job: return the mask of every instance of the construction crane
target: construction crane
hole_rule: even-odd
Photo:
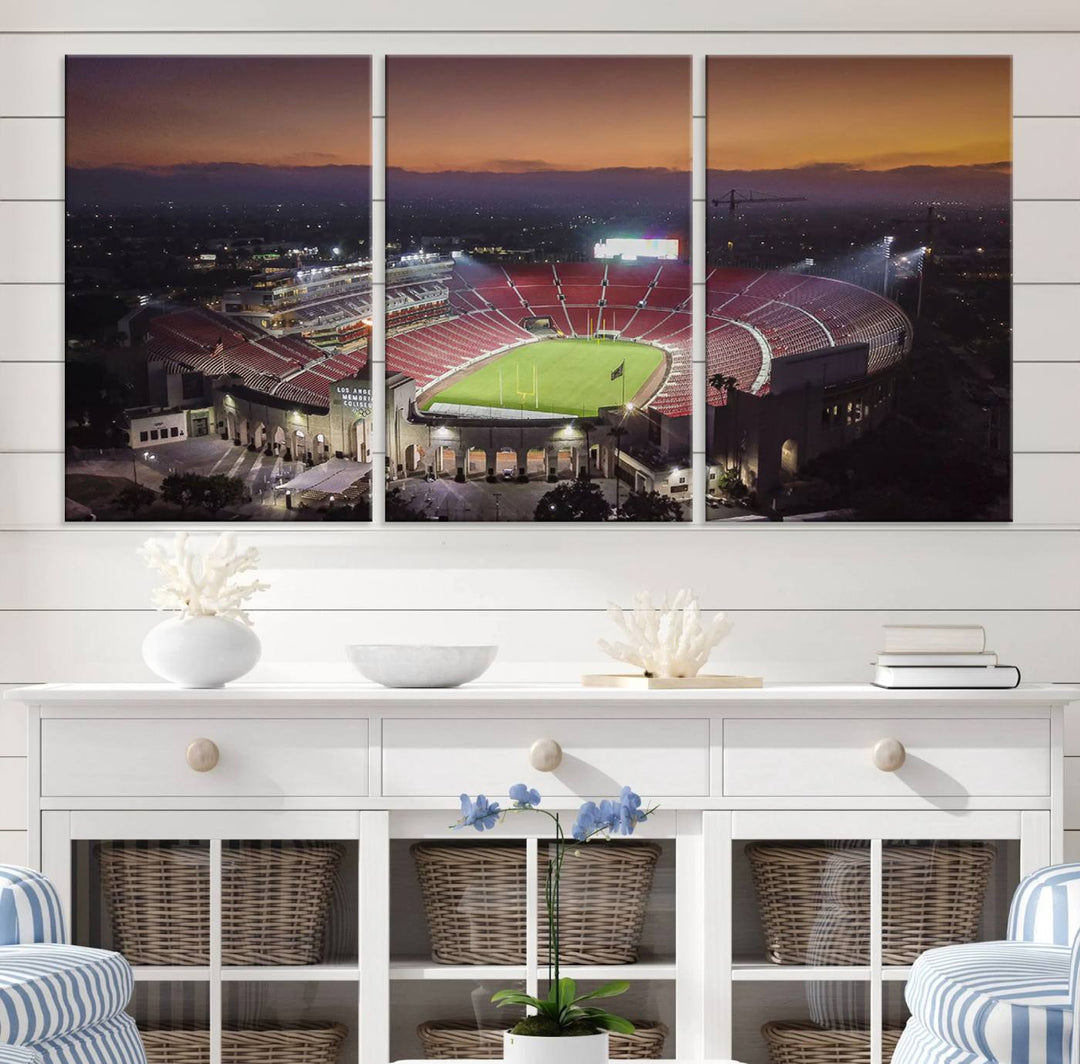
[[[718,198],[712,199],[712,206],[719,207],[726,204],[730,215],[736,214],[737,205],[749,203],[784,203],[806,201],[806,196],[771,196],[751,190],[745,190],[731,189]]]

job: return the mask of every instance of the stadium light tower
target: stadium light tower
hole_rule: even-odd
[[[918,284],[916,308],[916,318],[921,318],[921,313],[923,298],[923,292],[924,280],[929,256],[931,249],[928,245],[923,245],[920,250],[920,255],[918,267]]]
[[[888,293],[889,266],[891,255],[891,248],[895,240],[895,236],[891,235],[886,235],[883,240],[884,259],[883,286],[882,294],[887,297]]]

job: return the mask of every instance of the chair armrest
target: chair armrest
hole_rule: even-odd
[[[1025,878],[1016,889],[1011,904],[1008,925],[1009,940],[1037,942],[1050,945],[1071,946],[1080,928],[1080,862],[1053,866],[1036,871]]]
[[[30,869],[0,864],[0,946],[40,943],[65,943],[65,933],[61,901],[53,885],[39,872]]]

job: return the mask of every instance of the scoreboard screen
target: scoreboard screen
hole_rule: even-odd
[[[679,256],[679,240],[672,238],[609,238],[594,245],[594,259],[611,259],[618,258],[625,262],[635,261],[639,259],[668,260],[677,260]]]

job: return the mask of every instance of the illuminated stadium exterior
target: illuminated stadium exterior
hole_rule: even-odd
[[[387,272],[387,451],[390,476],[425,471],[439,475],[491,474],[510,465],[519,473],[619,475],[633,486],[688,497],[689,417],[692,411],[691,290],[689,265],[671,261],[494,265],[460,258],[394,264]],[[317,462],[332,457],[371,461],[370,411],[354,398],[367,384],[371,313],[370,269],[357,265],[259,274],[248,288],[227,293],[216,308],[167,309],[148,319],[143,336],[161,406],[188,406],[206,422],[189,419],[188,434],[217,433],[238,443]],[[749,487],[768,491],[797,470],[799,464],[860,432],[892,400],[887,371],[908,355],[912,340],[911,322],[894,302],[851,284],[806,274],[717,267],[706,274],[706,355],[708,376],[728,379],[728,388],[709,388],[708,450],[714,472],[736,465]],[[617,449],[600,429],[612,423],[611,410],[584,419],[537,409],[449,408],[430,401],[442,388],[508,350],[548,339],[597,337],[649,345],[663,354],[658,371],[632,396],[635,415]],[[773,425],[806,424],[807,428],[780,433]],[[197,392],[213,409],[202,412],[195,401]]]

